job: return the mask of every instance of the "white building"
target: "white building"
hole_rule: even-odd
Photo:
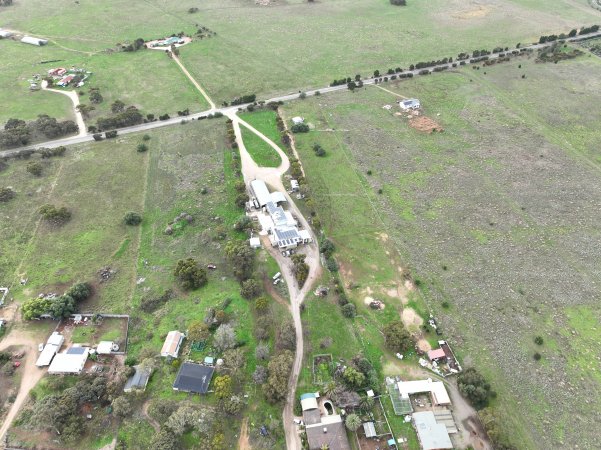
[[[293,124],[296,125],[298,125],[304,123],[304,118],[300,117],[301,116],[296,116],[291,119]]]
[[[26,36],[21,39],[21,43],[25,43],[38,46],[42,46],[47,44],[49,42],[46,40],[29,36]]]
[[[254,249],[258,249],[261,248],[261,242],[259,237],[253,237],[249,239],[249,243],[250,247]]]
[[[451,401],[443,382],[437,381],[432,381],[432,379],[426,379],[428,380],[410,381],[399,381],[397,385],[401,398],[408,399],[410,395],[421,393],[430,393],[434,406],[445,405],[450,405]]]
[[[89,347],[71,347],[66,352],[57,354],[52,361],[48,370],[48,374],[80,374],[84,368],[89,352]]]
[[[291,190],[294,192],[295,192],[299,191],[299,184],[298,180],[295,179],[291,179],[290,182],[291,186]]]
[[[400,107],[402,111],[416,110],[420,108],[421,106],[420,101],[417,99],[409,99],[405,100],[402,100],[398,102]]]
[[[0,39],[8,38],[12,36],[13,34],[12,32],[5,30],[1,30],[0,28]]]
[[[44,367],[50,365],[54,357],[58,352],[64,341],[64,337],[58,332],[53,332],[49,338],[48,338],[47,342],[39,356],[36,362],[36,366],[40,367]]]
[[[184,334],[178,331],[170,331],[167,336],[161,351],[161,356],[165,357],[169,357],[177,358],[180,350],[181,345],[185,336]]]
[[[113,350],[113,345],[115,344],[111,341],[100,341],[98,345],[96,351],[97,353],[101,355],[106,354],[111,354]]]
[[[445,424],[436,422],[435,414],[431,411],[425,411],[421,412],[417,412],[412,415],[415,427],[421,446],[422,450],[435,450],[452,449],[454,448],[451,441]]]

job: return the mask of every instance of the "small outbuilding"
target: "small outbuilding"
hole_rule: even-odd
[[[11,37],[13,34],[12,32],[5,30],[1,30],[0,28],[0,39],[3,39]]]
[[[145,390],[151,374],[151,370],[146,368],[142,368],[142,366],[138,365],[133,367],[135,371],[134,375],[129,378],[126,383],[124,387],[124,392],[130,392],[134,390],[138,390],[143,391]]]
[[[249,241],[250,247],[254,249],[258,249],[262,247],[261,242],[259,237],[253,237],[249,239]]]
[[[293,124],[296,125],[298,125],[304,123],[304,118],[300,117],[301,116],[296,116],[291,119]]]
[[[399,101],[399,105],[400,109],[404,111],[415,110],[419,109],[421,106],[420,100],[416,99],[405,99],[407,100],[403,100]]]
[[[298,180],[294,179],[291,179],[290,182],[291,186],[291,190],[294,192],[297,192],[299,189],[299,184]]]
[[[185,336],[184,334],[176,330],[173,330],[168,333],[161,351],[161,356],[166,357],[171,357],[176,358],[178,357],[181,345]]]
[[[113,347],[114,343],[111,341],[100,341],[98,345],[96,351],[98,354],[103,355],[111,354],[112,352]]]
[[[175,381],[173,385],[173,390],[202,394],[206,394],[214,371],[214,367],[189,362],[185,362],[180,367]]]
[[[40,367],[44,367],[50,365],[54,357],[60,349],[64,341],[64,337],[59,333],[55,331],[51,334],[46,343],[36,362],[36,366]]]
[[[374,422],[370,421],[371,422],[365,422],[362,424],[365,435],[368,438],[372,438],[377,437],[377,435]]]
[[[48,42],[47,40],[33,37],[29,36],[24,36],[21,40],[22,43],[30,44],[31,45],[42,46],[47,44]]]
[[[436,417],[432,411],[424,411],[412,414],[415,427],[421,446],[423,450],[441,450],[452,449],[454,448],[450,439],[447,429],[445,425],[436,421]]]
[[[438,361],[446,359],[446,355],[444,350],[442,348],[438,348],[438,349],[429,350],[427,354],[430,361]]]

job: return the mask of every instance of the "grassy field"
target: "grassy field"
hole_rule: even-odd
[[[599,324],[598,295],[593,286],[600,282],[594,263],[599,256],[595,242],[598,238],[596,199],[601,189],[600,176],[598,113],[600,60],[586,57],[554,65],[538,65],[531,58],[496,66],[432,76],[385,86],[400,94],[421,99],[426,114],[440,123],[446,131],[427,136],[409,127],[406,120],[382,109],[384,104],[394,104],[395,96],[373,87],[353,93],[316,98],[283,107],[287,117],[300,115],[320,129],[337,129],[295,137],[326,234],[337,243],[344,276],[360,287],[351,293],[358,305],[368,292],[391,303],[391,288],[399,284],[398,266],[410,267],[421,288],[408,302],[425,316],[431,309],[442,321],[443,330],[467,365],[476,365],[491,380],[499,395],[496,405],[521,448],[555,447],[593,440],[591,433],[574,434],[574,412],[583,422],[592,423],[591,410],[581,410],[584,400],[599,406],[599,384],[593,375],[574,382],[594,365],[587,353],[593,333],[585,331]],[[311,148],[318,141],[328,154],[321,159],[314,156]],[[569,394],[554,388],[568,380],[574,385]],[[550,407],[558,411],[552,425],[545,425]],[[532,341],[538,333],[546,339],[542,348],[536,348]],[[543,354],[543,363],[536,363],[532,357],[536,350]],[[526,430],[521,423],[532,423]]]
[[[36,118],[38,114],[46,114],[59,119],[73,119],[72,104],[68,97],[59,94],[40,91],[30,92],[28,80],[35,74],[45,75],[48,70],[55,67],[72,67],[84,68],[93,73],[86,85],[79,89],[81,103],[90,105],[88,94],[91,87],[98,88],[105,99],[101,104],[92,105],[95,109],[86,119],[87,123],[94,123],[96,118],[109,115],[111,104],[116,100],[121,100],[128,106],[133,105],[139,108],[145,115],[151,113],[156,116],[167,113],[173,116],[180,110],[200,111],[208,109],[208,103],[193,86],[173,61],[160,51],[141,51],[133,53],[98,53],[92,55],[85,53],[67,51],[52,43],[43,47],[37,47],[10,40],[0,40],[0,51],[7,56],[0,61],[0,99],[3,105],[11,105],[0,110],[0,122],[2,126],[8,118],[16,117],[28,120]],[[50,60],[58,60],[58,62],[41,63]]]
[[[255,134],[242,125],[241,128],[245,147],[253,159],[259,166],[266,167],[278,167],[281,163],[281,159],[275,150]],[[240,117],[275,143],[279,145],[280,137],[276,122],[276,112],[269,110],[240,114]]]
[[[149,132],[148,153],[136,153],[136,145],[143,140],[141,134],[69,148],[64,157],[45,160],[44,176],[36,179],[25,170],[26,161],[11,161],[1,175],[2,185],[12,185],[19,196],[2,206],[11,217],[28,225],[16,232],[3,221],[2,237],[17,244],[2,260],[3,273],[11,281],[14,270],[21,263],[19,273],[29,281],[11,291],[18,300],[46,291],[59,293],[76,280],[93,281],[96,295],[81,308],[93,312],[115,312],[131,314],[128,355],[140,360],[158,353],[169,330],[176,329],[185,331],[191,321],[204,318],[209,307],[220,307],[227,298],[231,302],[224,312],[235,327],[237,341],[244,346],[246,360],[237,388],[248,406],[242,414],[230,418],[219,426],[225,432],[228,447],[235,446],[242,416],[247,416],[251,424],[267,424],[271,432],[270,445],[279,447],[283,438],[280,421],[281,405],[267,405],[260,387],[252,383],[250,377],[259,363],[255,357],[256,339],[254,333],[256,314],[251,303],[240,296],[239,287],[223,254],[225,239],[246,239],[246,235],[234,231],[232,226],[244,212],[235,206],[236,191],[231,152],[225,148],[225,120],[190,122],[189,124]],[[146,391],[146,398],[186,401],[213,408],[218,401],[211,395],[201,397],[175,392],[172,387],[177,369],[160,363]],[[136,416],[130,421],[103,428],[101,432],[88,435],[81,448],[98,447],[116,433],[132,448],[147,448],[150,439],[139,441],[136,434],[148,428],[146,421]],[[172,275],[176,262],[185,257],[195,257],[201,265],[215,264],[218,268],[209,272],[209,283],[201,289],[190,292],[182,291]],[[72,208],[73,219],[60,229],[41,224],[36,228],[37,210],[41,204],[53,201]],[[73,342],[119,339],[119,329],[107,322],[100,328],[78,327],[73,334]],[[172,298],[152,312],[145,312],[141,307],[142,300],[163,294],[168,288],[173,290]],[[195,220],[167,235],[163,231],[182,211],[191,214]],[[288,317],[288,310],[273,301],[269,315],[274,328]],[[262,251],[258,258],[257,272],[270,278],[274,269],[273,261]],[[142,212],[143,221],[140,227],[126,227],[121,221],[128,210]],[[221,356],[210,347],[201,353],[191,353],[187,345],[182,357],[198,361],[208,355]],[[96,272],[106,265],[117,271],[111,279],[101,283]],[[196,447],[199,439],[190,433],[182,441],[185,448]],[[51,391],[46,382],[39,388],[38,397],[48,395]],[[251,426],[251,442],[258,439],[258,426]],[[272,330],[266,342],[273,349],[275,336]],[[26,439],[21,430],[15,429],[16,436]],[[257,441],[257,449],[266,443]],[[225,231],[227,238],[218,237]]]
[[[10,58],[16,74],[0,71],[0,86],[15,84],[15,77],[30,71],[31,63],[21,54],[37,53],[45,60],[60,59],[67,65],[84,64],[95,73],[94,85],[98,85],[107,99],[119,99],[139,106],[147,113],[175,112],[182,109],[201,110],[207,106],[181,74],[175,74],[175,69],[160,52],[151,56],[148,52],[132,55],[102,53],[119,43],[130,42],[137,38],[152,39],[179,32],[194,33],[196,23],[205,26],[218,33],[215,37],[196,41],[180,49],[182,59],[191,72],[217,102],[228,101],[242,94],[255,93],[263,97],[278,93],[326,85],[336,78],[351,76],[446,56],[483,47],[509,46],[538,39],[541,34],[559,33],[583,25],[599,22],[601,13],[587,6],[586,0],[561,0],[550,3],[542,0],[504,0],[493,5],[482,5],[475,2],[433,0],[428,2],[411,2],[407,7],[394,7],[386,0],[342,0],[307,4],[305,0],[290,0],[265,7],[243,0],[208,0],[199,5],[195,0],[186,0],[175,5],[161,0],[143,1],[106,0],[101,3],[85,0],[75,5],[69,0],[58,0],[51,3],[41,0],[30,0],[3,9],[2,26],[49,38],[51,44],[41,49],[25,49],[26,45],[6,41],[0,48],[16,45],[17,58]],[[67,99],[28,102],[19,97],[13,98],[6,94],[11,111],[34,117],[37,111],[60,105],[68,106]],[[194,15],[187,12],[190,7],[200,8]]]

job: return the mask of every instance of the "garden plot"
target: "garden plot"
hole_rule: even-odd
[[[601,255],[598,227],[601,193],[600,162],[598,152],[600,112],[594,105],[600,101],[601,62],[592,58],[583,58],[546,66],[528,58],[519,65],[500,65],[477,71],[470,69],[400,82],[398,91],[421,99],[427,116],[435,117],[446,132],[427,135],[416,131],[380,107],[395,100],[380,90],[371,89],[308,100],[284,107],[287,117],[303,116],[319,129],[350,130],[331,133],[311,132],[295,139],[327,235],[337,244],[345,277],[360,286],[383,292],[398,275],[393,255],[398,251],[399,259],[412,268],[412,277],[419,291],[410,295],[409,304],[426,320],[431,309],[464,364],[477,365],[490,378],[498,395],[496,405],[524,448],[569,446],[577,442],[592,442],[592,433],[575,431],[574,412],[592,430],[594,419],[590,409],[582,410],[584,402],[599,404],[601,398],[589,395],[587,376],[580,380],[585,361],[571,357],[572,344],[556,330],[569,328],[565,307],[584,305],[598,312],[600,277],[595,267]],[[315,158],[311,149],[316,141],[328,152],[324,158]],[[537,333],[554,343],[537,348],[532,340]],[[549,410],[556,410],[552,425],[547,424]],[[569,382],[573,387],[567,391],[555,388]],[[543,362],[535,362],[533,353],[541,352]],[[522,423],[533,423],[526,430]]]
[[[72,318],[63,320],[57,329],[57,331],[64,335],[66,342],[70,342],[73,344],[79,344],[92,347],[96,347],[100,341],[111,341],[119,346],[118,352],[124,352],[126,348],[128,322],[128,318],[110,318],[98,316],[92,317],[85,317],[77,321]]]

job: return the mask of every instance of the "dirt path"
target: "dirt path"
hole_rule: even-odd
[[[144,416],[153,428],[156,434],[160,431],[160,424],[148,414],[149,404],[150,406],[150,400],[146,400],[148,401],[145,401],[142,407],[142,411]]]
[[[239,440],[238,441],[238,450],[251,450],[252,448],[250,445],[249,439],[248,428],[248,418],[244,418],[242,422]]]
[[[374,86],[384,91],[401,98],[403,99],[407,99],[409,98],[402,95],[385,88],[379,85],[374,84],[373,86]]]
[[[201,94],[209,104],[211,109],[216,109],[216,106],[206,92],[197,81],[193,78],[189,72],[181,62],[178,56],[172,53],[172,58],[178,65],[182,71],[188,78]]]
[[[38,342],[30,335],[21,328],[19,328],[15,325],[7,336],[0,343],[0,352],[11,346],[18,346],[24,349],[26,354],[19,369],[21,376],[21,384],[15,400],[8,412],[0,429],[0,442],[3,442],[4,436],[12,424],[21,408],[28,398],[29,393],[46,373],[45,369],[38,368],[35,364],[38,354],[37,350]]]
[[[41,84],[42,89],[46,91],[51,92],[62,94],[68,96],[71,100],[73,104],[73,111],[75,116],[76,122],[79,128],[78,136],[87,136],[87,129],[83,117],[82,113],[78,111],[77,107],[78,107],[80,103],[78,94],[74,91],[66,91],[48,88],[48,84],[45,79]]]
[[[281,177],[290,167],[289,159],[279,146],[253,127],[238,117],[234,111],[230,111],[226,114],[232,121],[238,147],[240,153],[243,177],[247,184],[254,179],[261,179],[286,196],[289,210],[296,216],[304,229],[311,230],[310,226],[284,188]],[[267,248],[278,263],[281,272],[287,284],[290,298],[290,307],[296,335],[296,353],[289,381],[285,407],[283,413],[284,428],[286,436],[286,446],[288,450],[298,450],[302,448],[296,426],[293,422],[293,408],[297,383],[304,354],[304,343],[300,307],[306,296],[319,276],[321,269],[318,249],[315,236],[313,236],[313,243],[303,246],[301,251],[306,254],[306,262],[309,266],[309,275],[303,287],[299,288],[292,272],[292,262],[290,258],[286,258],[269,246]],[[280,166],[276,168],[259,167],[252,158],[245,147],[241,133],[240,125],[244,126],[258,136],[275,150],[280,155],[282,162]]]

